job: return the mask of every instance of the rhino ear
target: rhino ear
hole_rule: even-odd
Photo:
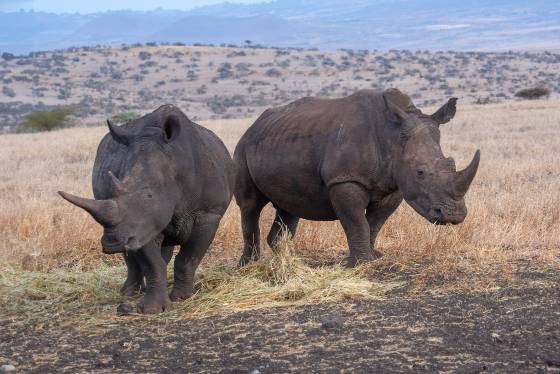
[[[456,112],[456,104],[458,99],[452,96],[449,101],[433,114],[432,113],[431,118],[435,121],[438,126],[448,122],[455,116]]]
[[[386,105],[389,110],[397,119],[401,126],[401,136],[404,140],[408,139],[415,126],[414,123],[409,114],[408,114],[397,105],[384,95],[383,97]]]
[[[110,119],[107,119],[107,122],[110,133],[114,140],[119,143],[125,145],[129,145],[130,141],[129,140],[129,135],[125,129],[123,127],[115,125]]]
[[[395,104],[390,101],[391,100],[386,99],[386,103],[391,113],[393,113],[401,123],[406,123],[408,120],[408,115],[400,108]]]
[[[173,141],[180,135],[181,129],[180,121],[178,117],[174,115],[169,115],[166,119],[163,126],[164,134],[164,142],[169,143]]]

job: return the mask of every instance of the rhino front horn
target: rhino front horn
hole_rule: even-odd
[[[459,195],[464,196],[468,190],[477,172],[479,166],[480,160],[480,150],[477,150],[471,163],[463,170],[457,172],[455,182],[456,191]]]
[[[73,195],[62,191],[58,191],[59,195],[71,203],[87,211],[96,221],[102,225],[109,225],[113,223],[115,215],[114,213],[117,207],[115,202],[111,200],[97,200],[84,198]]]

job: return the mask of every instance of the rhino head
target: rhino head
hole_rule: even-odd
[[[108,121],[111,136],[117,142],[127,147],[122,176],[122,180],[116,177],[110,170],[104,171],[105,175],[101,177],[110,184],[110,198],[103,200],[87,199],[59,191],[62,197],[73,204],[85,210],[105,229],[101,241],[104,253],[115,253],[127,251],[137,251],[163,231],[171,221],[175,209],[180,199],[180,191],[176,182],[177,174],[169,147],[178,137],[181,129],[179,119],[173,115],[167,118],[162,126],[145,125],[140,133],[134,134],[128,132],[122,127],[116,126]]]
[[[446,158],[441,150],[439,126],[450,121],[456,113],[456,98],[452,98],[431,116],[425,115],[412,106],[406,110],[389,99],[384,98],[389,109],[394,115],[400,127],[400,135],[401,147],[398,147],[398,154],[393,161],[393,173],[397,186],[403,194],[404,199],[421,215],[431,222],[438,224],[459,224],[466,218],[467,210],[464,197],[476,174],[480,160],[480,151],[477,150],[470,164],[463,170],[457,171],[453,158]]]

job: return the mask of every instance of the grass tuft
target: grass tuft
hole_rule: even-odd
[[[268,307],[339,301],[353,298],[381,298],[388,291],[402,286],[403,282],[376,282],[370,279],[359,269],[347,269],[340,265],[311,267],[293,253],[293,242],[284,236],[280,241],[274,254],[264,256],[260,260],[241,268],[228,264],[199,272],[196,284],[198,293],[191,299],[177,306],[181,312],[194,315],[201,315]]]

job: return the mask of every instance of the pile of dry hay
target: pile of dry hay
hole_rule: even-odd
[[[230,263],[199,269],[196,281],[197,293],[192,299],[174,305],[172,312],[164,313],[166,317],[201,316],[258,308],[338,301],[351,298],[381,299],[388,291],[402,286],[405,282],[393,281],[376,281],[369,279],[358,269],[347,269],[340,265],[312,267],[293,254],[290,241],[283,239],[277,253],[265,256],[258,261],[242,268]],[[7,265],[0,273],[0,311],[6,315],[19,315],[38,320],[51,319],[58,315],[72,315],[85,319],[102,320],[114,315],[115,306],[122,301],[118,291],[126,273],[125,266],[103,264],[91,270],[85,271],[78,269],[56,269],[46,272],[31,272]]]

